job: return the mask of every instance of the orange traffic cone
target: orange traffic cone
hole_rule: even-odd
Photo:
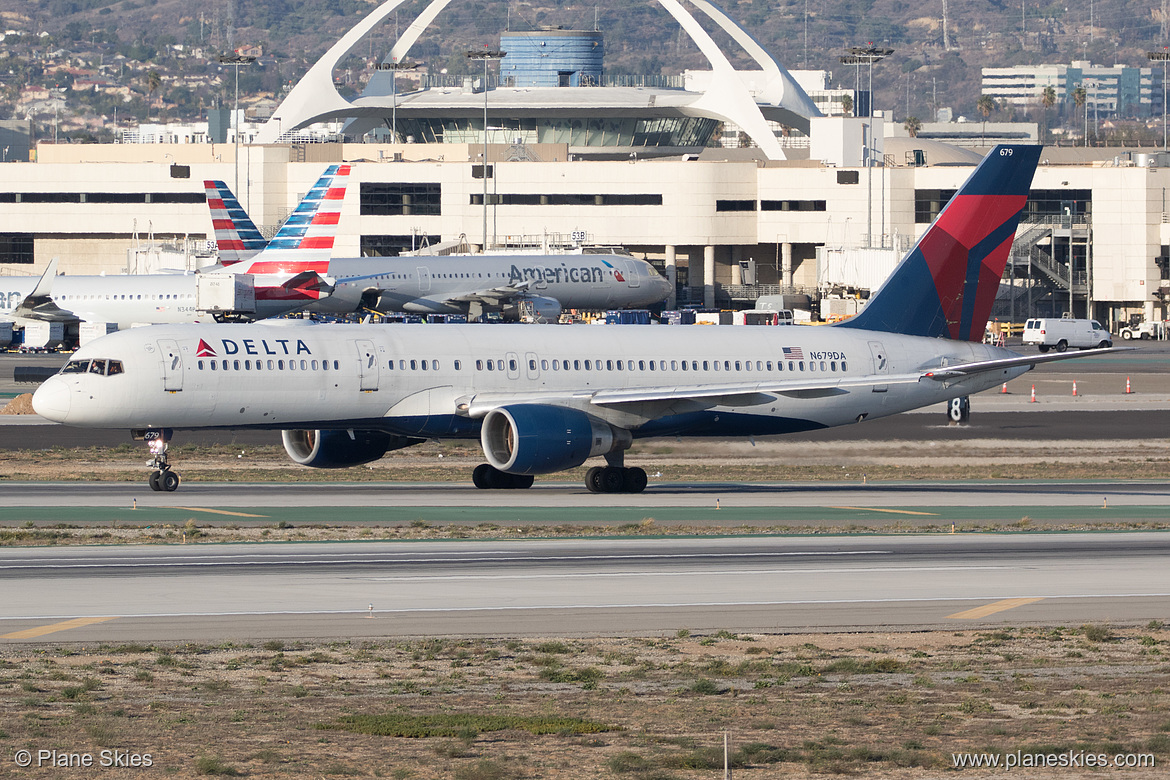
[[[1035,385],[1033,384],[1031,387],[1031,392],[1030,403],[1037,403],[1036,396]]]
[[[1127,376],[1126,383],[1125,394],[1132,394],[1131,384],[1129,376]]]
[[[1078,393],[1077,392],[1077,384],[1075,380],[1074,381],[1072,387],[1072,395],[1073,397],[1077,397]]]
[[[1002,386],[1001,390],[1001,394],[1008,394],[1007,384],[1005,381]]]

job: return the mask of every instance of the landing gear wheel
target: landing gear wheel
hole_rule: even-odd
[[[178,487],[180,483],[180,478],[178,474],[168,469],[160,474],[158,481],[162,490],[168,492],[174,492]]]
[[[490,474],[492,467],[487,464],[479,464],[473,471],[472,477],[474,486],[478,489],[490,489],[491,485],[489,484]]]
[[[624,469],[616,467],[604,467],[600,476],[599,481],[603,493],[617,493],[622,492],[625,484],[625,478]]]
[[[162,490],[160,483],[161,472],[157,471],[152,471],[148,480],[150,489],[157,492]]]
[[[500,471],[489,464],[481,464],[473,470],[472,478],[475,487],[481,489],[528,489],[534,484],[534,476],[525,474],[515,475]]]
[[[593,467],[587,470],[585,478],[585,483],[588,490],[593,493],[599,493],[604,492],[601,481],[601,475],[604,470],[602,467]]]
[[[528,474],[523,474],[519,475],[507,475],[511,483],[506,487],[513,489],[526,489],[531,488],[534,483],[534,475]]]
[[[634,494],[643,492],[647,485],[648,479],[646,472],[642,468],[636,467],[632,467],[625,470],[624,481],[624,492]]]

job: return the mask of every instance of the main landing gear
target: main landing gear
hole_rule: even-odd
[[[646,472],[641,467],[624,467],[624,450],[618,450],[605,455],[607,466],[587,469],[585,480],[586,489],[594,493],[629,493],[634,494],[643,492],[647,485],[648,480]]]
[[[640,493],[646,488],[648,480],[646,472],[638,467],[627,467],[608,466],[604,467],[592,467],[586,473],[585,481],[587,489],[594,493]]]
[[[149,476],[148,483],[152,491],[173,492],[177,489],[181,481],[179,475],[170,468],[167,452],[171,430],[149,430],[141,432],[141,437],[135,437],[145,439],[152,457],[148,464],[153,470]]]

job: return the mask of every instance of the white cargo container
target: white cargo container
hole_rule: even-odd
[[[254,314],[256,309],[254,277],[250,274],[216,274],[198,274],[196,281],[196,310],[203,312],[229,315],[236,314]]]
[[[55,350],[60,348],[64,345],[65,337],[65,324],[60,322],[30,322],[24,325],[24,336],[23,349],[27,351]]]
[[[87,321],[79,323],[79,333],[78,342],[79,346],[84,346],[96,339],[117,331],[118,327],[116,323],[106,322],[91,322]]]

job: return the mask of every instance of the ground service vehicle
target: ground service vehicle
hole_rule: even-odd
[[[1050,348],[1062,353],[1070,347],[1085,349],[1112,346],[1112,336],[1096,320],[1064,318],[1037,318],[1026,321],[1022,342],[1026,345],[1037,345],[1040,352],[1047,352]]]

